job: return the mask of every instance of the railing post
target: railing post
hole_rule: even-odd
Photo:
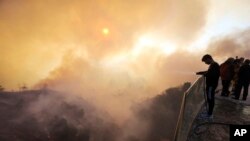
[[[176,127],[173,141],[177,141],[178,139],[178,135],[179,131],[178,133],[181,123],[182,125],[183,113],[185,105],[185,100],[187,92],[185,92],[182,99],[182,102],[179,114],[177,123]]]

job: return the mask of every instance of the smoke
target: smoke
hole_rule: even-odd
[[[146,73],[139,67],[145,67],[144,65],[140,66],[138,62],[133,62],[135,64],[130,64],[131,62],[120,62],[121,64],[101,64],[87,60],[81,57],[75,57],[75,55],[69,54],[64,58],[64,64],[53,72],[51,74],[48,78],[40,82],[41,86],[46,83],[49,87],[66,93],[65,97],[69,97],[80,96],[90,103],[96,108],[102,111],[106,111],[112,118],[113,124],[119,127],[121,133],[116,136],[120,137],[116,140],[132,140],[149,140],[147,141],[155,140],[172,139],[178,113],[182,95],[185,90],[178,88],[173,88],[156,97],[154,96],[159,95],[159,90],[163,90],[168,85],[166,80],[173,78],[178,81],[174,83],[181,83],[186,76],[192,77],[197,68],[191,68],[188,66],[193,64],[194,60],[199,61],[198,56],[180,53],[179,55],[170,55],[166,62],[165,57],[157,58],[157,61],[162,63],[155,65],[154,71],[150,71],[152,77]],[[131,69],[124,70],[125,65],[132,65],[136,66],[135,70]],[[186,70],[183,72],[176,72],[172,67],[176,66],[179,64],[178,70]],[[162,73],[172,77],[162,79]],[[187,64],[181,61],[185,61],[189,60]],[[178,59],[181,55],[183,59]],[[152,65],[150,62],[148,65]]]
[[[8,113],[2,120],[1,127],[9,127],[16,137],[26,141],[31,140],[84,140],[97,141],[102,140],[113,141],[150,141],[171,140],[174,130],[179,109],[179,105],[184,89],[178,88],[170,89],[162,93],[164,89],[177,85],[186,81],[194,81],[194,72],[204,69],[200,60],[202,55],[185,52],[184,46],[191,44],[200,33],[206,23],[209,6],[208,0],[191,0],[187,1],[179,0],[150,0],[128,1],[106,0],[87,0],[83,1],[77,0],[46,0],[42,1],[26,0],[0,0],[0,47],[1,51],[0,66],[0,83],[9,88],[15,88],[17,84],[24,83],[40,88],[45,85],[54,90],[46,94],[11,97],[7,100],[1,101],[2,107],[7,106],[1,113]],[[210,44],[207,51],[217,58],[235,55],[249,57],[249,31],[245,31],[216,40]],[[10,140],[10,135],[0,140]],[[9,114],[11,120],[7,120]]]
[[[172,102],[163,101],[173,95],[169,93],[144,103],[145,99],[151,99],[168,87],[175,86],[185,81],[192,81],[195,77],[193,72],[200,70],[201,66],[188,67],[195,64],[199,57],[182,51],[182,45],[191,43],[196,37],[205,24],[208,5],[208,1],[190,0],[192,1],[173,0],[113,1],[99,0],[84,1],[76,0],[70,1],[64,0],[59,2],[55,0],[43,1],[1,1],[0,11],[0,39],[2,52],[0,77],[6,86],[11,87],[24,80],[30,84],[35,84],[37,88],[45,85],[54,90],[58,91],[60,96],[43,95],[28,106],[28,117],[36,118],[27,120],[38,122],[38,126],[45,125],[40,128],[42,133],[50,133],[52,137],[67,132],[69,137],[79,133],[86,140],[117,140],[119,134],[113,131],[121,132],[121,140],[164,140],[169,138],[173,131],[174,121],[177,116],[170,109],[179,110]],[[141,102],[135,111],[131,110],[134,105]],[[109,34],[103,34],[103,28],[109,29]],[[162,128],[158,128],[163,120],[167,121]],[[169,133],[165,134],[159,130],[169,130]],[[27,124],[26,120],[21,120],[20,124]],[[176,90],[175,93],[182,93],[183,91]],[[78,102],[77,99],[85,99]],[[157,112],[155,108],[160,108]]]
[[[185,54],[181,52],[166,57],[166,56],[157,57],[151,56],[151,60],[147,61],[147,65],[141,62],[140,57],[137,61],[123,60],[117,63],[97,62],[87,59],[81,56],[75,56],[73,51],[64,57],[63,64],[52,72],[49,77],[41,81],[37,85],[38,88],[42,87],[46,84],[48,87],[61,92],[71,94],[67,96],[80,96],[100,109],[108,112],[114,119],[117,123],[122,124],[132,115],[131,110],[131,106],[135,103],[144,101],[146,99],[151,98],[160,93],[166,88],[175,86],[187,80],[193,81],[195,72],[201,69],[201,64],[191,68],[189,66],[195,63],[200,64],[200,56],[197,55]]]
[[[167,140],[173,140],[176,125],[178,117],[178,112],[180,109],[182,97],[185,91],[190,87],[190,83],[186,83],[185,85],[168,89],[161,94],[136,105],[133,106],[133,110],[135,115],[134,119],[130,120],[127,122],[128,126],[125,126],[124,135],[126,136],[123,136],[125,140],[136,140],[151,141],[160,140],[158,141]],[[137,121],[134,123],[135,119]]]
[[[3,141],[11,140],[16,141],[16,140],[29,141],[35,140],[40,141],[45,141],[43,140],[52,141],[77,141],[81,140],[88,141],[115,140],[120,130],[117,125],[113,122],[111,117],[106,113],[95,108],[89,103],[78,97],[67,98],[57,92],[51,91],[37,93],[31,91],[24,94],[17,94],[13,93],[5,95],[0,94],[3,99],[0,102],[2,107],[0,111],[1,113],[1,127],[6,127],[1,129],[1,135],[0,139]]]
[[[0,94],[2,98],[0,102],[1,107],[0,113],[5,113],[0,115],[1,122],[0,127],[7,127],[2,129],[0,138],[2,141],[9,140],[21,140],[30,141],[34,140],[63,141],[77,141],[81,140],[88,141],[101,141],[105,140],[114,141],[140,141],[144,140],[148,141],[161,140],[171,140],[173,137],[174,131],[176,124],[182,97],[185,91],[191,84],[169,89],[158,96],[133,105],[133,115],[128,118],[124,124],[120,125],[106,112],[97,108],[93,105],[80,97],[74,96],[69,97],[68,94],[59,93],[51,90],[41,91],[29,91],[19,94],[13,92],[9,94]],[[174,103],[171,101],[177,101]]]
[[[207,50],[212,54],[220,58],[227,59],[225,58],[238,56],[241,57],[249,58],[250,54],[250,45],[249,47],[250,39],[250,29],[246,29],[246,30],[235,32],[237,33],[233,33],[224,37],[220,37],[220,38],[210,43]]]
[[[51,73],[51,76],[44,80],[40,82],[40,85],[47,84],[51,88],[55,89],[55,90],[67,93],[73,96],[76,95],[80,96],[93,104],[101,109],[106,110],[119,122],[125,120],[130,114],[129,106],[134,102],[139,100],[144,97],[151,92],[153,92],[153,88],[148,87],[142,78],[136,77],[125,70],[117,68],[116,67],[112,68],[106,67],[102,65],[92,64],[94,62],[89,62],[82,58],[76,58],[72,59],[70,55],[65,57],[65,63],[59,68]]]
[[[178,47],[179,44],[187,44],[193,41],[199,33],[206,21],[206,17],[208,6],[207,0],[202,1],[196,0],[185,1],[179,0],[141,0],[137,1],[97,0],[87,0],[83,1],[77,0],[70,1],[66,0],[61,1],[53,0],[48,1],[14,0],[10,1],[6,0],[2,0],[0,4],[0,41],[1,57],[0,62],[1,68],[0,72],[1,82],[9,89],[15,89],[18,84],[23,84],[32,85],[41,79],[46,78],[49,73],[60,65],[63,57],[69,50],[82,51],[88,59],[98,61],[104,58],[125,53],[134,48],[140,37],[146,34],[156,38],[160,37],[162,41],[173,42]],[[108,28],[110,32],[107,36],[102,33],[103,28]],[[159,50],[155,48],[160,45],[154,45],[155,50]]]

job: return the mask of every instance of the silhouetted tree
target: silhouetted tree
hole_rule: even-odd
[[[0,92],[4,91],[4,88],[1,84],[0,87]]]
[[[26,85],[25,84],[21,87],[19,88],[23,91],[26,91],[28,89]]]

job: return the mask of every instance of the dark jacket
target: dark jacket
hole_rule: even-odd
[[[222,80],[232,80],[234,75],[234,66],[231,64],[226,62],[222,64],[221,63],[220,70],[220,75]]]
[[[206,86],[209,87],[211,86],[215,88],[217,87],[219,78],[220,76],[220,67],[217,62],[212,62],[214,63],[211,63],[206,74],[205,73],[206,81]]]
[[[239,70],[238,75],[238,82],[243,83],[249,83],[250,81],[250,65],[242,65]]]

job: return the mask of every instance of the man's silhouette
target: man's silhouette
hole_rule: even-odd
[[[235,98],[233,98],[237,100],[239,99],[242,88],[243,87],[244,89],[243,94],[243,98],[241,99],[245,101],[247,99],[248,93],[248,89],[250,81],[250,60],[246,59],[242,66],[240,68],[238,74],[238,79],[239,77],[237,84],[235,92]]]
[[[208,113],[204,116],[207,118],[214,118],[212,117],[214,105],[215,98],[214,100],[215,91],[218,85],[218,82],[220,74],[220,68],[217,62],[214,61],[211,55],[207,54],[202,57],[202,62],[203,62],[209,66],[208,70],[204,72],[199,72],[196,74],[200,74],[204,75],[205,78],[206,76],[206,93],[208,105]]]

